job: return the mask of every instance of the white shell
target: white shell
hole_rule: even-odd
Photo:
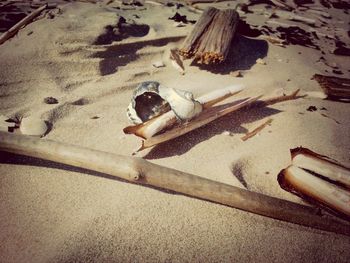
[[[20,130],[22,134],[36,136],[43,136],[46,132],[48,128],[45,122],[45,121],[42,120],[36,117],[23,117],[20,124]]]
[[[148,81],[140,84],[135,90],[131,101],[127,109],[127,117],[135,124],[139,124],[144,122],[168,111],[171,109],[180,120],[187,120],[192,118],[202,111],[202,105],[198,101],[194,100],[193,95],[191,92],[170,88],[161,85],[157,82],[153,81]]]

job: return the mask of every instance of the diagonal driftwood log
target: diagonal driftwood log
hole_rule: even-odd
[[[0,150],[53,161],[104,173],[135,183],[152,186],[173,191],[194,197],[222,204],[261,215],[293,223],[350,236],[350,225],[344,222],[328,217],[321,216],[319,210],[315,208],[298,204],[235,187],[176,170],[153,164],[141,158],[128,157],[81,147],[33,137],[0,132]]]
[[[194,28],[185,40],[180,50],[180,54],[186,58],[193,58],[200,64],[211,64],[220,63],[224,61],[228,55],[232,39],[233,39],[239,20],[239,15],[234,9],[221,10],[211,7],[206,9],[197,22]]]
[[[0,45],[2,44],[17,33],[21,28],[25,26],[29,23],[45,9],[47,8],[47,4],[45,4],[37,9],[33,12],[24,18],[12,27],[7,31],[0,36]]]

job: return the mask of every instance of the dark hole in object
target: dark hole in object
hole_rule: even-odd
[[[125,18],[121,16],[118,22],[115,26],[109,25],[105,27],[105,32],[97,38],[94,44],[99,45],[103,45],[110,44],[114,41],[120,41],[127,38],[131,36],[136,37],[140,37],[144,36],[148,34],[150,28],[148,25],[142,24],[131,24],[127,23]]]
[[[307,32],[304,30],[296,26],[284,27],[279,26],[275,29],[279,32],[280,32],[280,38],[285,40],[289,43],[295,45],[299,45],[314,48],[318,50],[320,49],[312,40],[311,33]]]
[[[307,109],[307,111],[314,112],[312,111],[317,111],[317,107],[315,106],[309,106]]]
[[[159,96],[159,95],[152,92],[146,92],[141,95],[137,96],[135,99],[135,110],[142,121],[144,122],[158,115],[163,112],[170,110],[170,107],[168,103]]]
[[[262,34],[260,30],[252,28],[247,22],[243,20],[239,20],[239,22],[237,26],[237,33],[238,33],[245,36],[250,37],[257,37],[261,35]]]
[[[186,24],[188,23],[192,23],[193,24],[197,22],[194,20],[188,20],[186,16],[187,15],[182,15],[177,12],[176,12],[174,16],[172,17],[167,18],[170,20],[174,20],[176,22],[182,22]]]

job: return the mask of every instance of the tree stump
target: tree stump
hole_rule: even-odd
[[[194,58],[198,64],[217,64],[223,62],[227,58],[232,40],[234,36],[239,20],[239,16],[237,12],[232,9],[220,10],[210,7],[205,10],[192,31],[185,40],[180,50],[180,54],[185,58]]]

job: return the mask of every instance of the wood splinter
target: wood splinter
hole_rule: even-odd
[[[254,136],[257,134],[266,127],[266,126],[271,124],[272,120],[271,118],[269,119],[250,132],[246,133],[246,135],[241,138],[244,142],[245,141]]]

